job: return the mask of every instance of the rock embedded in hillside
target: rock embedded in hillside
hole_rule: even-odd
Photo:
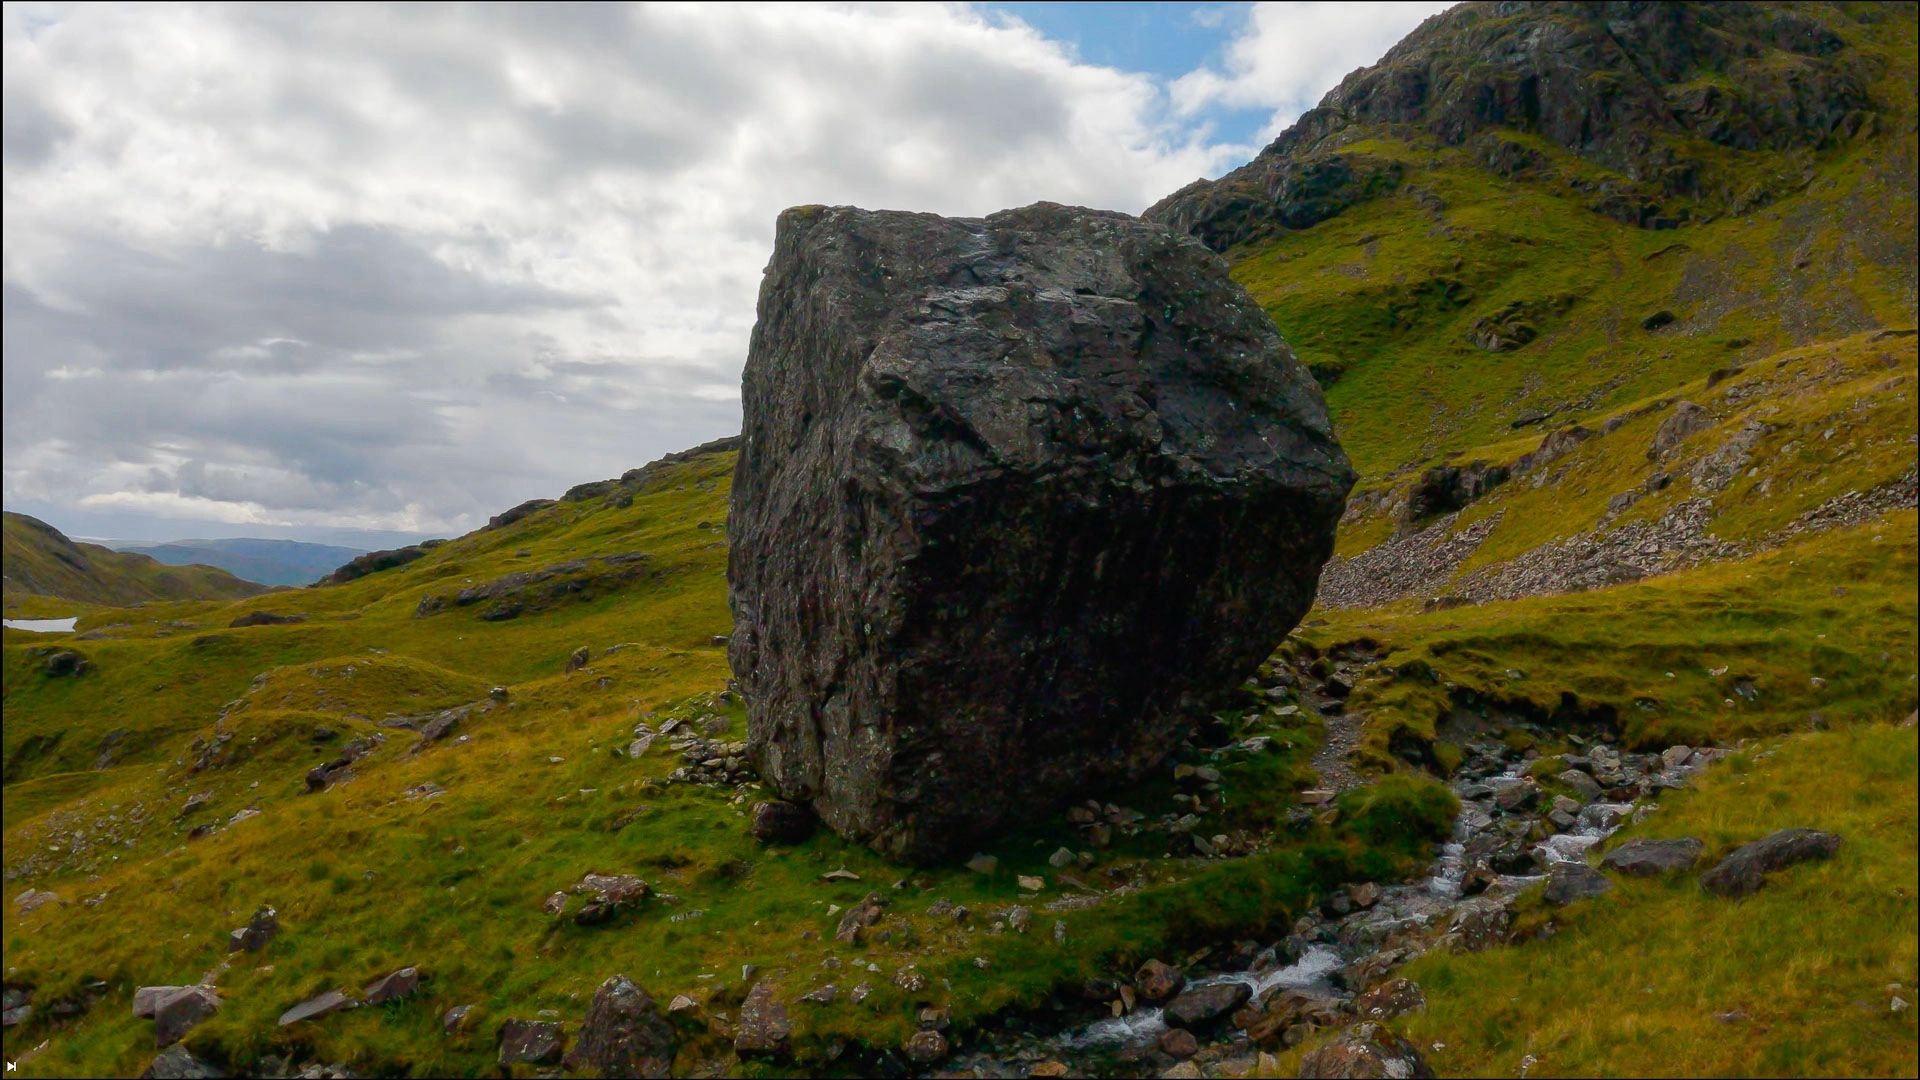
[[[406,998],[417,992],[420,984],[419,972],[413,967],[405,967],[377,980],[366,987],[363,996],[368,1005],[377,1005]]]
[[[1394,978],[1368,990],[1353,1001],[1353,1012],[1364,1020],[1387,1020],[1426,1009],[1427,1003],[1423,990],[1417,983],[1405,978]]]
[[[159,985],[140,987],[135,990],[132,1006],[132,1015],[139,1019],[153,1019],[161,1002],[174,993],[183,988],[179,986]]]
[[[568,1070],[589,1070],[598,1075],[610,1077],[668,1077],[679,1045],[671,1023],[648,993],[622,974],[607,979],[596,991],[573,1050],[565,1057]]]
[[[299,1023],[318,1019],[352,1007],[354,1003],[350,997],[338,990],[329,990],[289,1008],[278,1019],[278,1026],[284,1027]]]
[[[1715,417],[1704,407],[1689,401],[1682,400],[1675,405],[1673,412],[1658,428],[1647,454],[1649,460],[1659,462],[1670,456],[1679,445],[1692,436],[1713,426],[1716,422]]]
[[[229,951],[260,951],[277,935],[279,928],[276,910],[270,907],[262,907],[255,912],[246,926],[231,931],[229,941]]]
[[[1550,867],[1543,897],[1550,905],[1563,906],[1605,894],[1613,888],[1612,882],[1596,870],[1584,863],[1568,862],[1557,862]]]
[[[792,1027],[786,1007],[777,1000],[775,986],[765,980],[754,985],[741,1005],[734,1042],[736,1052],[742,1056],[770,1056],[784,1052]]]
[[[140,1075],[141,1080],[217,1080],[227,1075],[210,1064],[199,1059],[184,1046],[174,1045],[161,1051]]]
[[[1337,1080],[1341,1078],[1394,1078],[1398,1080],[1422,1080],[1434,1077],[1434,1072],[1414,1045],[1380,1022],[1364,1021],[1346,1028],[1336,1040],[1305,1055],[1301,1060],[1299,1076],[1313,1080]]]
[[[564,1031],[558,1022],[512,1018],[502,1024],[498,1061],[504,1069],[516,1064],[551,1065],[560,1062],[565,1043]]]
[[[1763,886],[1769,873],[1800,862],[1824,860],[1835,854],[1841,845],[1841,838],[1834,834],[1805,828],[1783,829],[1738,848],[1711,869],[1701,875],[1701,884],[1707,891],[1721,896],[1736,897],[1751,894]]]
[[[921,863],[967,851],[974,840],[1151,769],[1178,743],[1203,699],[1248,677],[1310,605],[1354,473],[1333,438],[1317,386],[1218,258],[1193,241],[1123,215],[1042,204],[977,219],[806,206],[782,214],[743,381],[746,430],[733,484],[730,661],[749,703],[749,756],[781,797],[811,803],[830,828],[889,855]]]
[[[156,1047],[163,1048],[173,1045],[195,1026],[212,1016],[220,1008],[220,999],[212,988],[204,985],[195,985],[181,988],[156,1003],[154,1014]]]
[[[1601,867],[1638,877],[1651,877],[1690,870],[1699,859],[1704,847],[1702,841],[1692,838],[1669,839],[1635,839],[1627,841],[1606,855],[1602,860]]]

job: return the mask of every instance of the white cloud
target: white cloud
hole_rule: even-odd
[[[1261,133],[1262,141],[1270,140],[1353,70],[1372,64],[1427,17],[1447,9],[1451,3],[1416,0],[1384,0],[1362,4],[1287,2],[1253,4],[1243,31],[1227,46],[1223,69],[1205,66],[1172,82],[1170,89],[1176,111],[1193,116],[1213,107],[1269,109],[1271,118]]]
[[[1366,44],[1292,52],[1274,45],[1275,26],[1351,35],[1339,16],[1255,13],[1220,71],[1173,83],[1093,65],[1020,23],[962,6],[7,5],[5,9],[5,495],[9,502],[107,507],[264,525],[327,521],[440,531],[470,527],[501,508],[738,429],[738,378],[777,212],[813,201],[974,215],[1045,199],[1135,211],[1188,181],[1238,164],[1246,148],[1214,144],[1190,115],[1211,105],[1280,108],[1322,76],[1326,54],[1371,59],[1398,30],[1363,28]]]

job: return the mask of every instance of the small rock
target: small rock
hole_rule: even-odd
[[[1668,748],[1661,753],[1661,758],[1663,766],[1668,769],[1677,768],[1686,764],[1693,753],[1692,748],[1684,745],[1676,745]]]
[[[835,935],[836,940],[848,945],[857,944],[864,929],[873,925],[881,919],[886,901],[879,893],[869,893],[862,901],[846,911],[838,925]]]
[[[148,986],[135,989],[132,1007],[132,1016],[141,1019],[151,1019],[155,1017],[158,1005],[167,997],[183,988],[179,986]]]
[[[1073,852],[1065,847],[1060,847],[1048,859],[1049,865],[1056,869],[1063,869],[1070,866],[1077,860]]]
[[[1571,788],[1582,805],[1598,800],[1604,793],[1604,789],[1590,774],[1577,769],[1568,769],[1558,774],[1555,779],[1566,787]]]
[[[1671,839],[1632,839],[1610,852],[1602,859],[1601,867],[1637,877],[1653,877],[1668,873],[1682,872],[1692,869],[1702,853],[1704,845],[1700,840],[1692,838]]]
[[[1163,1009],[1169,1024],[1190,1029],[1200,1029],[1231,1013],[1249,1000],[1252,988],[1238,981],[1214,984],[1188,990],[1169,1001]]]
[[[509,1018],[502,1025],[498,1061],[504,1069],[516,1064],[553,1065],[560,1062],[564,1048],[565,1038],[561,1024],[553,1021]]]
[[[1046,1078],[1046,1080],[1058,1080],[1069,1076],[1069,1068],[1065,1063],[1054,1060],[1045,1060],[1036,1063],[1029,1068],[1027,1074],[1028,1078]]]
[[[1037,892],[1042,890],[1047,886],[1044,878],[1026,875],[1017,875],[1017,883],[1022,890]]]
[[[1805,861],[1825,860],[1837,852],[1841,844],[1841,838],[1831,833],[1803,828],[1791,828],[1781,830],[1738,848],[1700,877],[1702,888],[1717,895],[1731,897],[1747,895],[1763,887],[1767,873]]]
[[[678,1049],[678,1041],[672,1025],[648,993],[623,975],[614,975],[601,984],[595,993],[578,1036],[578,1042],[565,1059],[566,1068],[573,1071],[587,1070],[604,1077],[668,1077]]]
[[[306,1021],[315,1020],[350,1007],[354,1003],[348,996],[337,990],[330,990],[290,1008],[279,1017],[278,1026],[283,1027]]]
[[[233,930],[230,935],[229,951],[258,951],[266,946],[278,933],[277,911],[270,907],[262,907],[255,912],[246,927]]]
[[[1362,909],[1370,909],[1379,901],[1380,891],[1378,885],[1372,882],[1364,882],[1354,886],[1348,890],[1349,899],[1353,906]]]
[[[1399,1016],[1424,1010],[1428,1006],[1423,991],[1417,983],[1404,978],[1395,978],[1373,988],[1355,999],[1352,1005],[1357,1016],[1364,1020],[1389,1020]]]
[[[591,657],[590,649],[586,646],[580,646],[570,656],[565,669],[570,672],[584,669],[590,661]]]
[[[418,990],[420,980],[417,969],[412,967],[405,967],[374,982],[366,987],[363,996],[368,1005],[377,1005],[406,998]]]
[[[1346,1028],[1336,1040],[1305,1055],[1301,1061],[1299,1075],[1304,1080],[1340,1080],[1344,1078],[1393,1078],[1397,1080],[1425,1080],[1435,1075],[1417,1048],[1385,1025],[1375,1021],[1363,1021]]]
[[[226,1074],[195,1057],[186,1047],[176,1044],[161,1051],[140,1075],[141,1080],[213,1080],[224,1077]]]
[[[734,1042],[736,1052],[743,1056],[770,1056],[783,1052],[791,1032],[791,1023],[786,1008],[775,998],[775,988],[771,983],[763,981],[753,985],[741,1007]]]
[[[30,888],[21,893],[16,899],[17,910],[23,914],[33,911],[52,903],[58,902],[59,898],[57,894],[48,890],[37,890]]]
[[[220,998],[210,986],[195,985],[181,988],[157,1003],[154,1014],[156,1047],[163,1048],[173,1045],[195,1026],[213,1015],[220,1008]]]
[[[912,1035],[907,1041],[904,1048],[908,1058],[918,1064],[925,1065],[936,1062],[946,1057],[949,1052],[949,1044],[944,1034],[936,1030],[921,1030]]]
[[[1199,1051],[1199,1043],[1194,1034],[1183,1028],[1173,1027],[1162,1032],[1158,1040],[1158,1045],[1161,1051],[1177,1059],[1184,1060],[1193,1056]]]
[[[1178,969],[1159,960],[1149,959],[1135,974],[1134,985],[1141,999],[1151,1003],[1163,1002],[1174,996],[1186,985],[1185,975]]]
[[[475,1006],[469,1003],[455,1006],[449,1009],[442,1015],[441,1022],[443,1033],[451,1035],[465,1031],[469,1025],[470,1018]]]
[[[1548,873],[1548,881],[1543,896],[1547,902],[1556,906],[1563,906],[1582,900],[1603,895],[1613,888],[1612,882],[1585,863],[1561,862],[1552,865]]]

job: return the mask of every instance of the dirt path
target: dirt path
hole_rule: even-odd
[[[1364,718],[1343,713],[1339,715],[1329,716],[1322,714],[1325,735],[1323,743],[1312,759],[1312,766],[1320,777],[1320,787],[1340,792],[1357,786],[1363,781],[1351,764],[1352,753],[1360,741]]]

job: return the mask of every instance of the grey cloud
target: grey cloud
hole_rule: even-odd
[[[1041,198],[1138,208],[1197,174],[1230,164],[1219,149],[1183,140],[1151,80],[1083,65],[1014,24],[991,26],[965,8],[556,5],[95,5],[6,17],[5,495],[9,505],[66,507],[80,520],[125,522],[131,513],[209,514],[219,520],[444,532],[471,526],[509,504],[617,473],[657,456],[738,429],[738,377],[776,212],[796,202],[843,202],[973,213]],[[153,48],[166,35],[192,40],[193,49]]]

